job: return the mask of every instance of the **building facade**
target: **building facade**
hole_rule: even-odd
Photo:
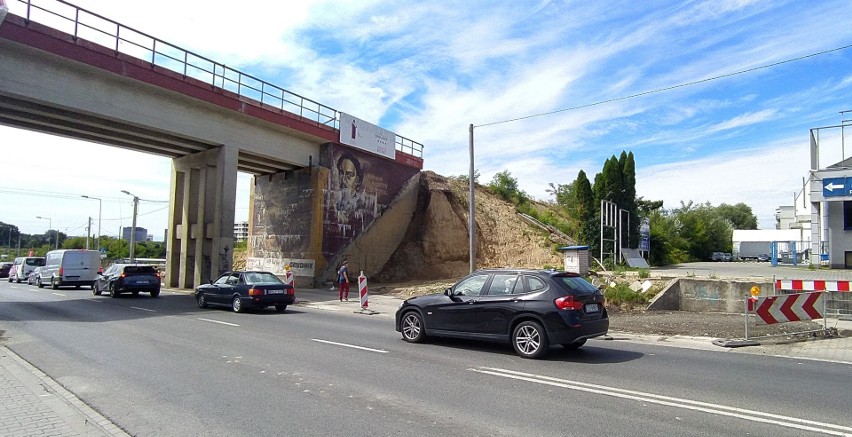
[[[242,242],[248,240],[249,230],[249,221],[244,221],[242,222],[236,222],[234,225],[234,238],[235,242]]]

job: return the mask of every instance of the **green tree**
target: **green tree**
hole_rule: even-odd
[[[595,199],[591,184],[583,170],[580,170],[574,184],[576,187],[576,198],[578,214],[578,218],[580,223],[579,240],[581,244],[590,246],[590,253],[594,253],[599,252],[599,222],[595,219],[598,215],[598,203]]]
[[[524,203],[527,199],[526,194],[520,191],[518,187],[518,182],[516,178],[513,178],[508,170],[505,170],[496,174],[488,186],[491,191],[507,201],[512,201],[517,204]]]
[[[758,223],[757,218],[753,213],[752,208],[743,203],[738,203],[734,205],[730,205],[723,203],[716,209],[722,217],[730,222],[734,229],[753,230],[758,229]]]
[[[622,186],[623,194],[622,203],[618,205],[628,212],[629,220],[625,225],[626,234],[629,238],[627,243],[629,248],[634,248],[638,247],[639,239],[639,231],[642,217],[639,212],[636,195],[636,189],[635,162],[633,152],[626,153],[623,151],[619,159],[622,169]]]

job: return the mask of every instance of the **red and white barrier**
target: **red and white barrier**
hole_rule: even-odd
[[[825,307],[824,292],[812,292],[806,293],[773,296],[758,298],[754,303],[754,312],[757,317],[756,323],[760,324],[770,324],[810,320],[823,318],[823,314]]]
[[[287,269],[284,282],[292,287],[294,287],[293,288],[295,292],[294,277],[294,276],[291,270]]]
[[[367,278],[361,270],[358,280],[359,289],[360,303],[362,309],[366,309],[368,306],[368,299]]]
[[[786,280],[775,280],[775,286],[776,290],[803,291],[834,291],[847,292],[852,291],[852,281],[840,280],[804,280],[788,279]]]

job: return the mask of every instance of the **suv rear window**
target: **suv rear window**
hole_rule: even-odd
[[[45,259],[43,258],[29,258],[25,260],[26,265],[31,266],[44,266],[45,264]]]
[[[564,288],[566,288],[570,291],[593,292],[599,291],[596,287],[581,277],[577,276],[554,276],[553,279]]]

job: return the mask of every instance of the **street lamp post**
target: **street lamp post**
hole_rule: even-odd
[[[132,265],[135,261],[135,240],[136,226],[139,197],[123,189],[121,192],[128,195],[133,197],[133,216],[132,223],[129,246],[129,261]]]
[[[100,246],[101,224],[102,202],[102,198],[93,197],[85,195],[82,195],[83,198],[98,200],[99,204],[98,227],[96,247],[97,247],[97,250],[100,250]]]
[[[49,238],[49,233],[52,228],[52,218],[39,216],[36,216],[37,219],[46,219],[49,221],[49,225],[48,236]],[[56,235],[55,249],[58,249],[58,232],[57,230]],[[49,239],[48,242],[49,244]]]

